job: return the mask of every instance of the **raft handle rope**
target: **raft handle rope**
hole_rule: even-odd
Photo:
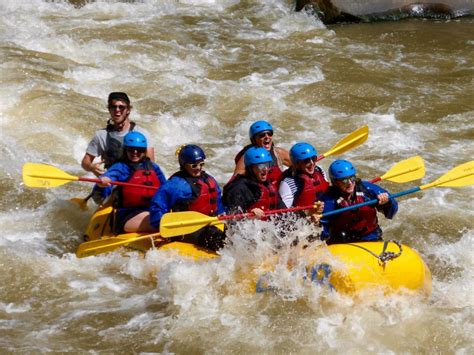
[[[394,259],[398,257],[402,254],[403,250],[401,243],[395,240],[391,240],[387,241],[384,241],[383,251],[382,252],[378,257],[378,258],[382,264],[382,266],[385,266],[386,262]],[[386,251],[387,245],[391,242],[398,246],[399,250],[399,252],[398,253]]]
[[[382,267],[385,267],[386,263],[389,261],[394,259],[398,257],[402,254],[403,250],[401,243],[395,240],[387,240],[389,241],[384,241],[383,249],[380,255],[375,254],[375,253],[368,249],[360,245],[356,245],[351,243],[348,244],[359,248],[360,248],[366,251],[378,259]],[[399,250],[397,253],[388,251],[386,251],[387,248],[389,243],[393,243],[398,246]]]

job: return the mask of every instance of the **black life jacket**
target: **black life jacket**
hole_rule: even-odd
[[[118,161],[122,157],[123,153],[123,142],[113,137],[111,133],[115,130],[114,125],[109,121],[106,128],[107,133],[106,142],[106,149],[104,159],[104,167],[107,169],[114,163]],[[134,122],[130,122],[130,127],[129,132],[133,131],[136,125]]]

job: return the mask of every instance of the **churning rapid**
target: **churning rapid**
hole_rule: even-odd
[[[130,117],[150,132],[157,160],[168,176],[178,168],[174,150],[183,143],[199,143],[208,155],[206,168],[222,185],[232,176],[234,155],[248,142],[248,126],[257,119],[266,119],[275,127],[274,142],[288,150],[296,141],[310,141],[322,154],[355,129],[367,124],[371,131],[366,143],[340,156],[355,163],[362,178],[370,179],[381,175],[397,162],[418,154],[424,158],[427,172],[423,180],[401,184],[385,182],[379,183],[393,193],[428,183],[474,156],[474,107],[472,82],[474,38],[472,17],[450,20],[410,20],[325,27],[316,17],[296,12],[291,0],[163,0],[75,2],[30,0],[3,0],[0,4],[0,123],[1,127],[0,206],[0,352],[150,352],[183,353],[473,353],[473,187],[435,188],[400,198],[398,215],[392,220],[381,219],[385,239],[395,239],[419,251],[433,275],[433,292],[428,300],[405,293],[389,296],[373,293],[353,298],[304,282],[282,267],[275,273],[276,292],[248,293],[242,275],[256,269],[275,250],[285,258],[302,251],[288,243],[276,248],[279,233],[271,222],[245,220],[234,226],[219,259],[195,263],[166,251],[151,250],[145,256],[132,252],[116,252],[80,259],[74,255],[95,206],[83,211],[69,199],[87,196],[92,184],[72,182],[52,189],[32,189],[22,185],[21,170],[25,162],[50,164],[75,176],[85,175],[79,165],[93,131],[104,126],[108,116],[106,101],[109,91],[127,91],[134,106]],[[316,231],[302,222],[291,237],[303,237]],[[335,157],[328,157],[319,163],[326,170]]]

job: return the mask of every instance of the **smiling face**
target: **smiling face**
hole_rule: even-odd
[[[125,101],[119,100],[112,100],[108,107],[111,119],[114,123],[114,124],[119,125],[123,123],[128,117],[130,113],[130,107]]]
[[[255,144],[256,146],[265,148],[266,150],[270,150],[272,146],[272,140],[273,132],[271,131],[264,131],[259,133],[254,136]]]
[[[335,186],[341,191],[343,195],[348,196],[353,194],[355,189],[356,176],[351,176],[343,179],[335,179],[334,182]]]
[[[133,163],[137,163],[141,161],[145,158],[146,154],[146,149],[144,148],[137,148],[127,147],[126,150],[127,157],[129,161]]]
[[[316,166],[316,160],[317,160],[316,156],[302,160],[299,160],[296,165],[296,167],[297,171],[305,173],[310,175],[314,173]]]
[[[201,176],[205,165],[205,162],[202,160],[195,163],[190,163],[184,164],[184,170],[191,176],[196,178]]]
[[[268,173],[270,168],[270,163],[263,163],[259,164],[251,165],[251,169],[253,174],[259,182],[263,182],[267,181],[268,177]]]

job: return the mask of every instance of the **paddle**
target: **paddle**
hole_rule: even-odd
[[[193,211],[185,211],[183,212],[173,212],[164,214],[160,222],[160,233],[163,238],[167,238],[175,236],[189,234],[207,226],[211,226],[219,224],[227,220],[234,220],[246,218],[252,218],[256,216],[252,213],[248,213],[229,215],[224,215],[215,217],[211,217],[201,213]],[[308,206],[303,206],[265,211],[266,216],[280,213],[284,213],[316,208],[318,205],[312,205]]]
[[[160,236],[159,232],[154,234],[150,234],[133,237],[127,237],[125,234],[121,237],[112,237],[100,240],[97,240],[81,243],[78,248],[76,252],[76,257],[81,258],[91,256],[113,251],[121,247],[129,244],[135,242],[146,239],[153,239],[153,241],[157,240]]]
[[[386,180],[398,183],[402,183],[420,179],[424,177],[425,173],[425,168],[423,159],[419,156],[415,156],[404,160],[395,164],[393,167],[388,170],[385,174],[370,181],[371,183],[375,183],[382,180]]]
[[[85,210],[87,209],[87,201],[92,197],[93,193],[92,191],[89,195],[84,198],[78,198],[80,197],[72,198],[71,197],[70,201],[78,204],[80,208],[80,209]]]
[[[350,134],[338,142],[332,149],[317,157],[317,162],[328,156],[333,155],[339,155],[360,145],[366,141],[369,133],[369,129],[367,125],[365,125]]]
[[[101,183],[101,180],[96,178],[90,178],[73,176],[55,167],[46,164],[28,163],[24,163],[22,174],[23,176],[23,181],[26,186],[40,188],[50,188],[60,186],[72,181],[79,181],[97,183]],[[115,181],[111,181],[111,185],[125,186],[157,190],[157,187]]]
[[[472,185],[474,184],[474,160],[460,165],[452,169],[433,182],[417,187],[390,195],[390,198],[395,198],[430,188],[435,187],[460,187]],[[369,201],[339,209],[322,214],[322,218],[328,217],[337,214],[350,210],[356,209],[364,206],[376,204],[379,199],[374,199]]]

